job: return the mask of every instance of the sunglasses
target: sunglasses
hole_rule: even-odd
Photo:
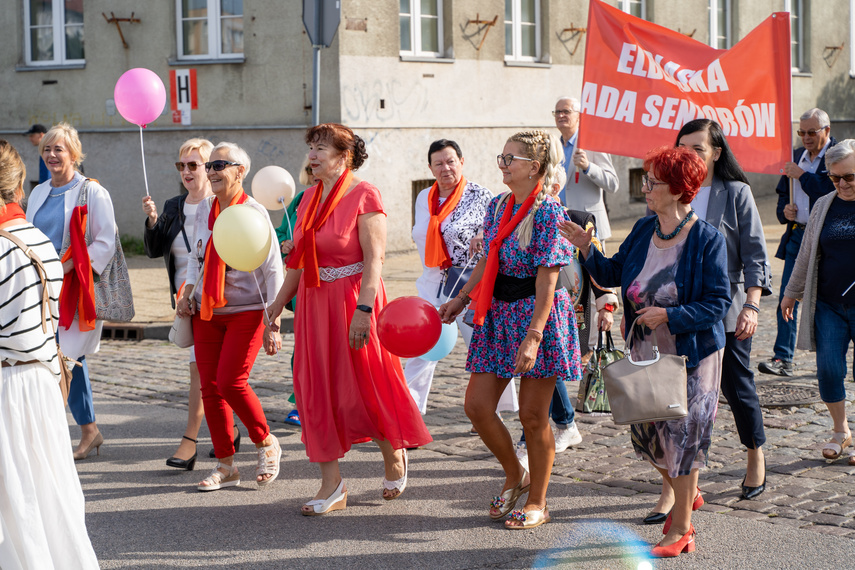
[[[212,169],[216,172],[223,171],[226,167],[231,166],[241,166],[241,164],[239,163],[223,160],[214,160],[216,161],[206,162],[204,166],[206,171],[210,171]]]
[[[175,163],[175,166],[178,171],[181,172],[183,171],[185,166],[192,172],[196,171],[196,169],[204,164],[192,162],[185,163],[180,161]]]
[[[801,130],[802,129],[797,130],[797,135],[800,137],[804,137],[805,135],[816,136],[816,135],[824,130],[830,127],[823,127],[819,129],[812,129],[807,131]]]
[[[828,175],[831,180],[834,184],[839,184],[840,181],[843,180],[850,184],[855,183],[855,173],[850,173],[843,175],[836,175],[830,174]]]
[[[533,161],[533,159],[513,155],[509,153],[505,155],[497,155],[497,162],[500,166],[504,163],[504,166],[510,166],[514,159],[526,161]]]

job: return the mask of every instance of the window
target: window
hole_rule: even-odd
[[[734,13],[733,4],[733,0],[710,0],[709,4],[710,14],[710,46],[719,49],[728,49],[732,47],[734,43],[733,38],[733,30],[734,26],[733,19]]]
[[[624,12],[636,17],[647,20],[647,4],[646,0],[620,0],[620,9]]]
[[[176,0],[178,48],[179,59],[243,59],[244,47],[243,18],[243,0]]]
[[[85,62],[84,55],[83,0],[25,0],[25,37],[26,63],[32,66],[81,64]]]
[[[541,46],[540,17],[540,0],[505,0],[505,60],[536,61],[540,60]]]
[[[400,50],[403,55],[436,57],[442,54],[442,0],[400,0]]]
[[[790,12],[791,16],[792,70],[795,72],[808,72],[809,68],[806,56],[810,51],[806,48],[807,40],[806,36],[808,19],[808,4],[806,0],[785,0],[785,11]]]

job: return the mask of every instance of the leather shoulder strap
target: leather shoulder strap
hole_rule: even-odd
[[[50,295],[47,280],[47,274],[43,262],[33,250],[19,238],[6,230],[0,230],[0,236],[7,238],[20,249],[22,250],[32,263],[41,282],[42,288],[42,299],[41,303],[42,323],[43,332],[47,332],[47,322],[49,317],[54,330],[57,330],[53,323],[53,316],[49,307]]]

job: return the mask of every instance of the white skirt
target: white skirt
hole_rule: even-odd
[[[72,446],[57,377],[39,363],[0,369],[0,486],[0,567],[4,570],[50,568],[65,568],[98,569],[98,562],[85,527],[84,498],[72,455]]]

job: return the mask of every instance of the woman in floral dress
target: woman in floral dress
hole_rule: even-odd
[[[440,307],[440,314],[447,323],[453,320],[473,298],[476,302],[474,333],[466,365],[471,374],[465,401],[465,411],[484,442],[501,464],[506,477],[501,493],[492,500],[490,517],[497,520],[512,512],[504,527],[510,529],[532,528],[550,521],[546,493],[555,452],[554,438],[549,423],[549,407],[557,376],[579,380],[581,371],[575,319],[568,291],[555,288],[560,267],[568,264],[572,247],[559,235],[558,224],[565,219],[563,208],[549,193],[551,182],[560,166],[561,148],[551,142],[548,134],[541,131],[517,133],[508,140],[498,160],[504,183],[512,190],[490,201],[484,225],[486,253],[457,297]],[[519,416],[525,432],[529,455],[530,475],[517,461],[511,436],[495,412],[500,395],[512,378],[520,375]],[[513,511],[516,502],[528,490],[528,497],[522,510]]]
[[[656,214],[638,221],[614,258],[607,258],[590,246],[591,234],[572,222],[562,224],[561,233],[578,248],[592,277],[603,286],[622,286],[628,336],[632,334],[632,356],[638,359],[651,359],[654,333],[661,353],[686,356],[688,416],[677,420],[632,425],[632,443],[639,457],[648,460],[675,490],[675,504],[663,530],[666,537],[651,550],[655,557],[670,557],[695,550],[695,532],[690,516],[703,502],[697,487],[699,468],[706,465],[717,407],[723,350],[725,343],[723,319],[730,305],[725,240],[715,228],[697,217],[691,203],[706,175],[705,163],[691,149],[662,147],[649,153],[644,163],[646,174],[643,188],[649,208]]]

